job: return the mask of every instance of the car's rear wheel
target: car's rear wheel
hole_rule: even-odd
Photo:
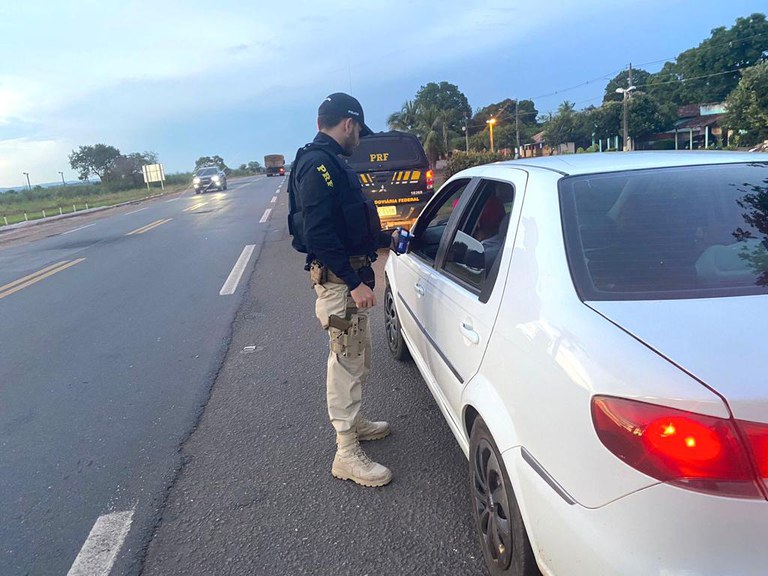
[[[403,337],[395,303],[394,296],[389,285],[385,288],[384,303],[385,325],[388,345],[390,352],[395,359],[399,361],[404,361],[408,359],[410,355]]]
[[[540,576],[530,543],[515,496],[499,451],[485,423],[478,417],[471,430],[469,459],[471,500],[476,529],[487,567],[493,576]]]

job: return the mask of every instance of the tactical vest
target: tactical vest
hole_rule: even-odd
[[[309,143],[298,150],[291,168],[288,184],[289,204],[288,226],[293,248],[298,251],[305,254],[309,252],[304,235],[304,216],[300,198],[297,193],[298,187],[298,174],[299,160],[303,155],[312,150],[317,150],[326,155],[342,174],[357,179],[357,175],[351,172],[342,163],[338,157],[323,146],[313,143]],[[376,247],[376,238],[381,229],[378,213],[372,200],[363,197],[363,202],[354,202],[352,198],[339,197],[338,200],[346,227],[345,235],[348,240],[357,245],[362,244],[370,244],[370,251],[375,255]],[[356,182],[350,182],[346,189],[354,189]]]

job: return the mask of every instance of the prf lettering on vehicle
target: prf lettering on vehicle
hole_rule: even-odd
[[[369,155],[370,159],[370,162],[387,162],[389,153],[378,153],[376,154],[371,154]]]
[[[324,165],[319,165],[321,166],[317,167],[318,172],[320,172],[324,179],[328,187],[333,187],[333,183],[330,175],[327,169]]]

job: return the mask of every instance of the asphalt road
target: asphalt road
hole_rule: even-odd
[[[282,179],[257,178],[230,182],[229,191],[198,196],[191,193],[37,227],[20,241],[17,233],[0,234],[0,521],[0,574],[68,574],[99,517],[115,511],[129,514],[128,535],[112,574],[137,573],[165,496],[181,464],[180,446],[197,422],[227,350],[234,317],[244,293],[243,285],[230,296],[219,293],[246,245],[255,246],[246,268],[246,280],[264,241],[269,222],[260,223]]]
[[[486,574],[470,520],[468,464],[413,363],[394,362],[386,349],[382,303],[384,250],[377,264],[379,306],[373,310],[373,372],[363,392],[363,410],[373,419],[388,419],[394,431],[389,438],[364,444],[369,455],[393,469],[394,479],[390,485],[374,489],[335,479],[329,473],[336,445],[325,406],[325,364],[327,356],[327,336],[313,315],[315,295],[310,288],[301,255],[292,250],[284,227],[287,197],[281,193],[267,240],[234,324],[231,345],[200,423],[183,448],[184,465],[173,487],[146,558],[143,576],[208,574],[225,575],[457,575]]]
[[[466,461],[413,364],[394,362],[385,349],[382,305],[373,310],[374,368],[364,394],[364,410],[370,417],[390,420],[392,436],[365,446],[370,455],[393,469],[391,485],[371,490],[330,476],[335,438],[326,413],[324,381],[328,339],[313,316],[314,295],[284,227],[288,196],[274,193],[282,178],[231,181],[227,192],[159,200],[38,227],[30,232],[0,235],[0,487],[0,574],[92,574],[88,561],[101,562],[106,552],[118,554],[111,575],[262,575],[303,574],[374,575],[486,574],[471,524]],[[255,246],[233,295],[219,293],[246,245]],[[382,303],[384,250],[377,263]],[[124,536],[126,541],[116,551],[110,542]]]

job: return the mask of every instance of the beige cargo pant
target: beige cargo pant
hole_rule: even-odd
[[[362,342],[359,353],[355,353],[345,356],[330,349],[328,355],[326,389],[328,411],[331,422],[337,433],[347,432],[354,429],[356,420],[361,407],[362,384],[366,381],[371,365],[371,337],[368,310],[358,310],[358,325]],[[315,309],[317,318],[329,334],[329,347],[333,346],[334,340],[340,334],[336,328],[328,328],[329,316],[334,314],[344,319],[348,301],[353,305],[348,286],[327,281],[324,285],[314,285],[317,296]]]

